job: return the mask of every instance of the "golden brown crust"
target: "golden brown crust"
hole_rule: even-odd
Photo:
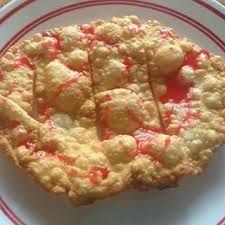
[[[17,166],[28,173],[48,191],[58,194],[66,193],[74,205],[88,204],[132,187],[144,190],[155,188],[175,187],[185,175],[201,173],[215,151],[225,140],[224,120],[225,116],[225,63],[223,59],[205,51],[185,39],[180,38],[171,28],[166,27],[155,21],[141,22],[135,15],[121,18],[114,18],[109,22],[100,20],[81,26],[62,27],[34,35],[32,39],[13,46],[0,61],[0,149],[8,155]],[[178,76],[181,87],[191,83],[191,92],[188,88],[189,99],[187,103],[183,92],[176,94],[183,96],[184,101],[174,103],[164,96],[170,87],[168,83],[168,75],[176,72],[181,71]],[[199,63],[193,62],[193,56],[186,55],[191,51],[201,51]],[[190,62],[194,63],[192,68],[187,67]]]

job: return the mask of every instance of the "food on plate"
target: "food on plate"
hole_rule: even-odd
[[[40,33],[35,34],[32,38],[10,48],[0,61],[0,148],[10,156],[17,166],[22,168],[50,192],[59,193],[66,193],[75,205],[87,204],[122,191],[131,187],[142,189],[158,188],[160,189],[177,185],[181,178],[186,175],[201,173],[216,149],[225,142],[225,60],[213,54],[180,36],[171,28],[165,26],[154,20],[142,22],[135,16],[125,16],[121,18],[114,17],[110,21],[98,20],[87,24],[56,28]]]

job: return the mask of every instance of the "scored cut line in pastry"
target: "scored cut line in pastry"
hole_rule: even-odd
[[[22,167],[48,190],[57,193],[66,192],[75,205],[85,204],[121,191],[132,186],[143,189],[155,187],[162,188],[176,185],[179,179],[186,174],[196,174],[202,171],[215,149],[224,143],[224,109],[225,63],[223,59],[210,53],[176,34],[171,28],[166,27],[155,21],[142,22],[135,16],[126,16],[108,21],[98,20],[86,25],[62,27],[34,35],[32,39],[12,47],[0,61],[0,148],[8,152],[18,166]]]

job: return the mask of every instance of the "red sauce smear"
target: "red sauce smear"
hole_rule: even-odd
[[[154,140],[156,136],[155,135],[152,131],[145,130],[144,133],[142,133],[138,135],[134,136],[136,140],[137,146],[136,153],[135,151],[134,156],[136,156],[140,154],[149,156],[155,161],[162,163],[160,156],[154,152],[154,148],[153,150],[150,145]],[[146,146],[147,144],[148,146],[148,147]]]
[[[99,122],[100,122],[101,133],[103,140],[107,140],[111,138],[113,136],[113,132],[111,131],[110,130],[108,124],[108,120],[107,122],[110,113],[110,109],[109,107],[105,107],[104,111],[104,115],[101,118]]]
[[[18,146],[24,146],[28,149],[33,150],[31,151],[35,150],[36,145],[33,143],[33,139],[30,137],[29,132],[28,133],[23,135],[20,139],[18,143]]]
[[[75,83],[77,82],[77,80],[80,76],[80,75],[74,78],[72,78],[64,83],[60,85],[56,88],[56,91],[55,91],[53,96],[47,101],[42,104],[38,107],[38,112],[40,115],[44,115],[47,118],[49,118],[50,114],[50,106],[55,104],[57,97],[63,92],[70,87]]]
[[[164,145],[164,151],[160,153],[155,153],[151,146],[150,146],[155,140],[157,134],[153,132],[150,130],[143,130],[143,133],[139,134],[134,136],[136,140],[137,145],[137,149],[134,155],[135,156],[139,154],[146,155],[150,156],[153,160],[163,164],[163,154],[164,152],[169,146],[171,142],[170,136],[166,137]]]
[[[170,31],[166,30],[161,30],[160,33],[161,38],[168,39],[166,38],[172,37],[172,35]]]
[[[79,72],[79,73],[88,72],[90,71],[88,63],[86,63],[80,66],[79,66],[74,65],[70,64],[65,65],[71,70]]]
[[[191,86],[192,85],[185,85],[180,83],[177,78],[177,77],[176,73],[175,75],[170,75],[168,79],[166,80],[166,84],[167,90],[166,94],[165,94],[160,97],[160,101],[163,103],[165,103],[171,100],[175,103],[178,103],[187,98],[187,93],[188,93]]]
[[[57,158],[61,161],[65,163],[65,164],[72,165],[76,162],[77,158],[67,156],[63,154],[57,154]]]
[[[43,103],[38,105],[38,114],[42,116],[46,119],[48,119],[50,116],[51,112],[51,108],[50,103],[46,102]],[[51,124],[48,125],[50,125],[49,128],[52,129]]]
[[[13,129],[14,128],[15,128],[21,124],[19,121],[13,120],[9,122],[8,127],[9,128]]]
[[[13,64],[15,68],[17,68],[23,66],[30,68],[32,71],[33,69],[34,71],[35,67],[30,61],[28,57],[24,55],[24,56],[17,57],[14,62],[14,64]]]
[[[169,146],[171,142],[171,140],[169,136],[168,136],[165,141],[164,149],[165,148],[166,150]]]
[[[59,34],[53,34],[49,32],[44,32],[42,33],[43,37],[49,37],[54,38],[54,40],[50,42],[46,42],[42,44],[44,47],[49,48],[50,54],[52,58],[57,58],[60,53],[62,49],[61,43],[60,42],[60,38]]]
[[[123,64],[125,65],[126,71],[126,75],[128,83],[131,83],[132,82],[131,69],[133,65],[133,63],[130,58],[131,57],[126,56],[125,58],[124,56]]]
[[[77,82],[77,79],[81,76],[79,75],[78,77],[72,78],[64,83],[58,86],[56,90],[52,99],[50,100],[55,100],[56,96],[57,97],[63,92],[70,87],[75,83]]]
[[[86,26],[82,25],[81,24],[80,29],[84,34],[94,34],[94,32],[95,32],[93,27],[89,26]]]
[[[205,50],[200,50],[199,52],[193,51],[191,51],[187,52],[185,56],[183,65],[187,65],[191,67],[195,70],[198,69],[199,57],[201,55],[205,56],[207,60],[208,58],[209,60],[210,55],[208,54],[210,53]]]
[[[175,103],[178,103],[185,99],[186,99],[188,93],[192,84],[186,85],[181,83],[178,78],[180,69],[179,70],[175,72],[168,75],[168,79],[166,81],[167,93],[159,98],[162,103],[165,103],[171,100]],[[199,56],[202,55],[203,55],[207,58],[209,58],[209,54],[206,50],[202,50],[198,52],[194,51],[190,51],[186,53],[182,67],[183,66],[187,65],[189,66],[195,70],[198,69]]]
[[[173,134],[178,135],[180,134],[181,130],[188,126],[191,122],[199,120],[201,117],[201,113],[199,112],[193,112],[191,111],[191,107],[190,103],[186,103],[186,106],[184,106],[186,111],[181,123],[173,130]],[[165,112],[165,113],[163,118],[165,127],[167,130],[172,121],[172,116],[174,113],[174,106],[175,108],[176,104],[174,104],[169,111]]]
[[[109,101],[112,100],[112,96],[110,94],[106,94],[104,97],[105,101]]]
[[[0,83],[4,78],[4,76],[2,71],[0,71]]]
[[[94,185],[100,184],[99,183],[99,179],[98,181],[99,176],[100,176],[102,180],[107,179],[108,176],[110,171],[109,170],[107,167],[95,166],[91,168],[88,175],[90,182]]]

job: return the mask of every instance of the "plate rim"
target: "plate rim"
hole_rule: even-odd
[[[0,10],[0,25],[2,24],[11,17],[19,11],[36,1],[37,0],[24,0],[22,3],[21,0],[12,0],[12,2],[11,2],[1,9]],[[215,14],[219,17],[223,19],[225,19],[225,10],[224,13],[225,7],[225,6],[224,6],[218,2],[211,0],[206,1],[200,0],[192,0],[192,1],[210,11]],[[18,225],[25,225],[25,224],[13,211],[7,204],[0,195],[0,208],[5,215],[13,224]],[[123,0],[114,0],[106,2],[114,2],[115,5],[121,2],[139,3],[142,2],[149,4],[149,2],[143,1],[133,0],[135,1]],[[73,4],[74,5],[81,3],[85,3],[103,2],[101,1],[90,0],[86,1],[80,2]],[[216,224],[217,225],[225,225],[225,216]],[[52,10],[45,14],[39,18],[38,19],[45,17],[55,11],[56,10]],[[25,33],[26,34],[29,30],[22,34],[22,37]],[[30,29],[34,28],[32,25]],[[169,8],[167,9],[172,9],[173,11],[173,8]],[[17,36],[17,34],[12,36]],[[3,48],[3,50],[5,46],[4,44]],[[224,45],[224,49],[222,48],[224,51],[225,47]],[[29,25],[30,23],[29,24],[25,26],[25,27]],[[181,13],[185,15],[187,14]],[[88,4],[87,6],[84,7],[88,7]],[[66,10],[65,12],[62,13],[66,13]],[[13,39],[12,37],[10,40]]]

